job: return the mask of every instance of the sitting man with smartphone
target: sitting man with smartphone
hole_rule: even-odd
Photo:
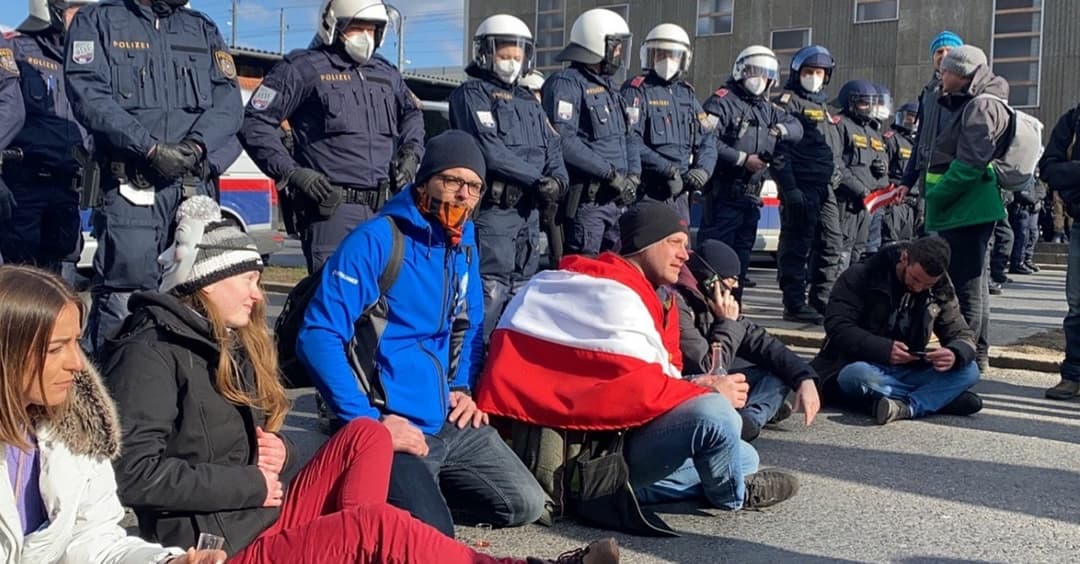
[[[679,310],[680,338],[684,377],[696,382],[712,381],[727,386],[740,385],[743,394],[735,405],[743,422],[742,439],[753,441],[766,423],[783,421],[794,411],[804,411],[806,426],[812,423],[821,405],[816,384],[817,375],[807,363],[764,329],[743,316],[734,294],[741,270],[739,257],[731,247],[720,241],[706,240],[681,269],[677,284],[662,287],[659,292],[672,294]],[[785,399],[794,390],[794,406]]]
[[[860,407],[869,408],[878,423],[883,425],[896,420],[918,418],[937,413],[969,415],[981,410],[982,400],[969,389],[978,381],[980,374],[976,364],[974,338],[961,313],[955,291],[946,273],[950,259],[950,247],[940,237],[928,237],[887,247],[863,262],[853,266],[841,275],[832,291],[825,315],[826,343],[812,364],[822,379],[825,399],[846,399]],[[928,349],[931,333],[937,336],[942,347]]]

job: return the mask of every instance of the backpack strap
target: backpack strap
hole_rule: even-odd
[[[385,295],[394,284],[400,272],[403,261],[404,249],[404,237],[396,221],[392,216],[388,215],[384,216],[389,223],[392,240],[391,256],[386,266],[380,275],[379,282],[380,296]]]

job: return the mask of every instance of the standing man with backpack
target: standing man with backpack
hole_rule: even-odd
[[[363,416],[378,420],[390,431],[395,451],[388,501],[452,537],[454,519],[504,526],[524,525],[536,520],[544,509],[545,494],[528,470],[504,442],[472,400],[472,388],[483,361],[483,297],[474,224],[468,218],[481,199],[487,169],[483,155],[472,134],[452,129],[430,140],[415,180],[381,209],[377,219],[359,225],[327,261],[296,340],[296,352],[339,425]],[[387,268],[400,271],[393,284],[380,290]],[[395,251],[396,230],[404,240],[404,251]]]
[[[982,371],[988,366],[989,289],[987,275],[987,247],[996,222],[1006,217],[999,190],[999,179],[994,166],[1001,142],[1009,129],[1012,111],[1008,106],[1009,85],[1004,79],[993,74],[982,49],[969,45],[953,48],[943,59],[940,70],[942,95],[938,103],[957,116],[953,123],[938,133],[929,161],[925,183],[926,214],[925,225],[927,232],[937,232],[948,244],[953,255],[947,271],[957,293],[961,311],[977,341],[977,361]]]

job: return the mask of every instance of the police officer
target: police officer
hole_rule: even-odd
[[[787,142],[779,144],[777,151],[787,166],[771,171],[777,183],[781,200],[781,223],[778,251],[778,280],[783,295],[784,319],[798,322],[821,323],[832,285],[838,276],[843,233],[840,229],[839,214],[833,187],[835,177],[835,157],[840,147],[836,124],[838,117],[831,114],[824,88],[830,82],[835,62],[829,51],[822,46],[812,45],[800,49],[792,59],[785,89],[774,102],[798,119],[803,128],[803,137],[796,143]]]
[[[689,193],[702,190],[711,176],[717,160],[715,132],[716,117],[706,113],[696,98],[693,87],[680,76],[689,69],[692,54],[689,36],[682,28],[674,24],[661,24],[650,31],[641,50],[641,66],[644,73],[628,81],[622,89],[630,122],[641,158],[643,192],[645,197],[668,203],[689,223]]]
[[[184,7],[186,0],[106,0],[79,10],[69,28],[64,68],[68,94],[75,117],[92,134],[96,157],[102,166],[100,209],[95,210],[93,232],[99,245],[95,256],[91,311],[85,346],[96,354],[105,340],[114,334],[127,314],[127,299],[132,291],[157,289],[161,273],[156,258],[170,246],[170,228],[181,200],[194,194],[212,194],[207,156],[230,142],[239,127],[243,110],[235,64],[214,23],[207,16]]]
[[[0,150],[4,150],[21,129],[25,120],[25,108],[22,98],[19,79],[20,73],[8,35],[0,36]],[[7,224],[11,218],[16,203],[13,195],[0,176],[0,225]],[[19,164],[10,159],[6,166],[0,156],[0,171],[12,169]],[[4,262],[2,250],[0,248],[0,265]]]
[[[534,55],[532,35],[526,24],[514,16],[500,14],[484,19],[474,34],[474,59],[465,71],[471,78],[452,92],[449,99],[451,127],[466,131],[476,138],[487,163],[486,190],[475,218],[480,256],[480,272],[484,287],[485,339],[493,331],[506,303],[537,270],[539,263],[539,209],[557,206],[569,182],[558,137],[534,95],[517,82],[531,70]]]
[[[730,78],[705,101],[704,108],[716,121],[718,162],[710,183],[705,191],[705,203],[699,235],[701,239],[716,239],[732,247],[738,255],[741,263],[740,287],[753,287],[746,274],[755,240],[762,202],[760,194],[770,166],[783,167],[789,164],[774,159],[778,142],[798,143],[803,134],[802,124],[793,116],[775,105],[767,98],[769,89],[778,81],[778,63],[773,51],[759,45],[752,45],[741,52],[736,59]]]
[[[883,141],[893,119],[891,94],[886,86],[879,84],[873,84],[879,96],[872,110],[872,117],[871,124],[881,137]],[[872,213],[868,213],[868,232],[861,254],[853,258],[866,257],[877,252],[882,245],[882,239],[883,219],[886,213],[886,207],[880,207]],[[888,151],[886,145],[886,163],[888,164]]]
[[[22,162],[4,171],[5,182],[12,189],[19,212],[11,220],[0,225],[0,250],[9,262],[35,265],[60,273],[63,260],[81,248],[81,226],[77,178],[80,168],[73,150],[86,148],[86,133],[73,116],[67,97],[63,71],[66,27],[81,5],[93,3],[97,0],[29,0],[29,15],[12,38],[15,60],[19,66],[22,95],[27,121],[10,145],[23,152]]]
[[[914,141],[918,126],[918,106],[916,102],[909,102],[900,106],[895,113],[892,124],[889,129],[883,133],[889,165],[889,178],[891,183],[899,186],[908,162],[912,155]],[[883,209],[881,236],[883,245],[913,239],[918,232],[919,204],[920,200],[916,191],[912,190],[900,201]]]
[[[841,268],[845,269],[853,262],[858,261],[865,247],[868,235],[869,219],[864,201],[871,192],[888,184],[888,163],[883,140],[875,124],[875,106],[880,105],[883,98],[877,86],[865,80],[851,80],[842,86],[836,105],[841,108],[841,118],[838,126],[842,149],[837,165],[840,172],[836,195],[840,211],[841,227],[844,236],[841,257]]]
[[[284,203],[296,217],[309,272],[316,272],[353,227],[371,217],[393,193],[412,181],[423,152],[424,124],[420,100],[408,89],[398,69],[375,51],[381,46],[389,19],[386,6],[380,0],[323,0],[316,39],[311,48],[293,51],[273,68],[249,99],[240,136],[248,155],[265,174],[286,186]],[[288,154],[277,129],[287,118],[295,136],[295,155]]]
[[[628,24],[617,14],[607,9],[591,9],[579,16],[572,27],[568,44],[558,55],[558,60],[570,62],[570,66],[551,75],[544,83],[541,103],[560,136],[564,160],[570,177],[570,185],[564,204],[567,252],[591,255],[617,248],[620,240],[617,223],[621,208],[636,201],[641,169],[640,159],[628,125],[625,105],[611,77],[627,64],[631,39]]]

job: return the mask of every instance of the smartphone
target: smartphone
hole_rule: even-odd
[[[917,351],[909,353],[913,356],[921,360],[925,360],[927,355],[927,351]]]

